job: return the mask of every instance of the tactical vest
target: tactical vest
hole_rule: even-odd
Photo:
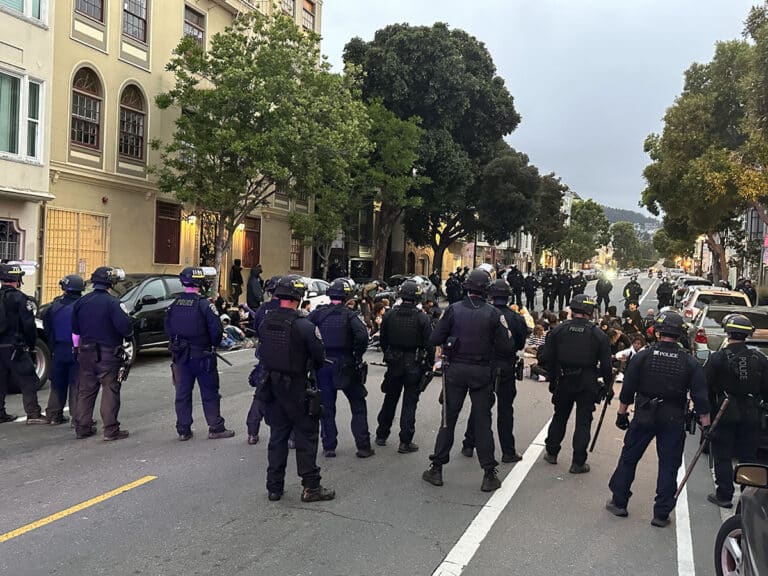
[[[421,335],[421,331],[418,320],[420,311],[413,306],[397,306],[389,313],[388,322],[388,337],[391,347],[398,350],[407,351],[412,351],[423,346]]]
[[[55,344],[59,344],[72,345],[72,318],[74,299],[63,297],[58,297],[52,305],[51,314],[53,333],[53,339]]]
[[[692,372],[687,353],[676,344],[666,343],[661,343],[650,346],[644,360],[637,392],[642,395],[652,399],[657,398],[674,404],[685,402]]]
[[[458,337],[458,350],[451,356],[452,361],[482,364],[491,360],[493,353],[493,343],[492,322],[496,312],[494,308],[484,302],[473,299],[469,302],[465,300],[452,306],[453,312],[453,326],[451,335]]]
[[[312,318],[313,323],[319,328],[327,353],[331,355],[351,350],[351,332],[349,316],[349,312],[345,305],[340,304],[338,305],[330,305],[319,309]]]
[[[190,347],[197,350],[211,348],[211,343],[205,316],[200,306],[200,296],[196,294],[185,294],[177,298],[168,309],[169,321],[169,334],[171,338],[177,337],[188,342]]]
[[[304,370],[305,366],[293,366],[292,359],[291,333],[293,324],[298,318],[298,313],[288,314],[281,309],[268,312],[259,330],[260,354],[264,370],[268,372],[278,372],[284,374],[298,373]]]
[[[584,320],[572,320],[564,323],[553,335],[557,362],[563,370],[574,369],[596,369],[597,359],[597,342],[593,333],[594,325]]]
[[[732,396],[740,396],[744,397],[751,396],[756,398],[760,395],[762,378],[762,364],[757,352],[746,347],[736,352],[728,348],[725,349],[728,368],[728,377],[721,385],[725,392]]]

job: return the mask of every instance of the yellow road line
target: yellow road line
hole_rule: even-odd
[[[137,480],[71,507],[59,512],[4,534],[0,534],[0,543],[2,543],[49,524],[114,497],[157,479],[157,476],[146,476]]]

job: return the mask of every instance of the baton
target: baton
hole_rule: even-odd
[[[697,462],[703,451],[708,444],[713,430],[716,428],[722,417],[730,402],[730,398],[726,397],[709,429],[709,433],[699,447],[687,469],[683,478],[680,483],[674,496],[676,501],[690,476]]]
[[[216,357],[229,366],[233,366],[233,364],[224,357],[218,352],[214,350],[212,352]]]
[[[592,442],[590,446],[589,450],[590,454],[594,449],[604,420],[609,402],[607,397],[603,404],[601,415],[599,419]]]

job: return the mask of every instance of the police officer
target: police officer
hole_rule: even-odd
[[[623,517],[628,516],[627,505],[632,494],[631,489],[637,465],[651,441],[655,438],[659,460],[653,526],[663,527],[669,524],[669,515],[675,506],[676,474],[682,462],[685,439],[685,417],[689,393],[693,400],[696,412],[700,414],[703,427],[709,426],[709,406],[704,370],[676,343],[683,330],[683,317],[673,312],[661,314],[656,329],[660,339],[657,343],[635,355],[628,365],[624,378],[616,424],[621,430],[626,430],[623,447],[616,469],[608,483],[613,496],[606,504],[606,509],[616,516]],[[630,423],[628,409],[633,402],[635,406],[634,417]]]
[[[672,305],[673,287],[668,278],[665,278],[659,285],[656,291],[656,295],[657,297],[659,310]]]
[[[522,306],[522,293],[524,285],[524,279],[522,274],[519,270],[516,265],[513,264],[510,269],[506,277],[506,280],[511,289],[514,296],[513,301],[518,306]]]
[[[728,338],[727,347],[711,355],[704,368],[708,385],[710,402],[715,412],[726,397],[731,399],[711,439],[711,451],[714,461],[716,492],[708,495],[707,500],[721,507],[731,508],[734,491],[732,462],[734,458],[741,462],[753,462],[757,460],[757,451],[760,433],[761,400],[768,399],[768,359],[759,351],[748,348],[744,340],[753,333],[754,327],[749,318],[738,313],[727,317],[723,326]]]
[[[589,472],[590,468],[586,461],[594,404],[605,397],[612,397],[612,370],[610,345],[607,337],[599,327],[590,322],[594,311],[595,301],[585,295],[578,295],[572,299],[570,306],[573,319],[562,323],[548,333],[542,354],[549,376],[554,412],[546,440],[544,460],[551,464],[556,464],[569,417],[575,403],[576,407],[576,418],[573,439],[573,456],[569,472],[576,474]],[[598,385],[598,375],[603,377],[603,386]]]
[[[534,310],[536,295],[537,290],[539,286],[539,283],[534,274],[529,273],[524,280],[524,290],[526,298],[526,308],[530,311]]]
[[[596,285],[596,303],[598,314],[601,312],[601,306],[603,303],[605,307],[604,309],[607,314],[610,303],[610,294],[613,288],[613,284],[607,278],[604,273],[601,273]]]
[[[64,294],[55,299],[46,310],[43,316],[43,322],[44,330],[49,342],[53,346],[52,354],[51,387],[46,412],[46,416],[50,425],[58,425],[69,421],[63,415],[64,406],[68,399],[71,412],[75,410],[77,394],[77,385],[79,377],[79,365],[73,354],[72,329],[72,320],[73,304],[80,299],[85,288],[85,281],[78,275],[68,275],[59,282]]]
[[[625,286],[622,292],[625,304],[625,309],[628,308],[630,302],[634,301],[635,303],[639,303],[639,299],[642,293],[642,288],[637,280],[637,276],[633,275],[630,281]]]
[[[583,272],[579,271],[576,276],[572,279],[571,283],[572,291],[572,296],[576,296],[584,293],[587,285],[587,281],[584,276]]]
[[[336,457],[338,429],[335,422],[337,391],[342,391],[349,401],[352,416],[351,427],[357,449],[356,455],[360,458],[367,458],[373,455],[374,451],[371,447],[367,416],[366,389],[362,377],[363,373],[362,359],[368,344],[368,332],[360,317],[346,306],[346,302],[353,296],[351,279],[337,278],[330,286],[327,293],[332,302],[328,305],[321,306],[310,314],[309,320],[318,327],[324,344],[327,357],[333,364],[321,367],[317,375],[322,400],[323,410],[321,421],[321,433],[324,453],[324,457]]]
[[[495,391],[498,402],[497,411],[497,428],[502,454],[502,463],[512,463],[520,461],[522,457],[517,453],[513,431],[514,419],[513,403],[516,396],[516,378],[515,371],[517,360],[517,351],[524,348],[528,329],[523,317],[509,308],[510,288],[504,280],[496,280],[489,291],[493,304],[504,317],[513,338],[504,346],[496,346],[494,362],[494,386],[491,395]],[[463,443],[462,455],[472,457],[475,444],[474,431],[474,417],[470,414]]]
[[[434,453],[430,456],[431,466],[422,476],[425,481],[436,486],[443,486],[442,467],[449,462],[457,420],[467,393],[471,401],[471,414],[474,418],[476,447],[479,461],[484,473],[481,490],[492,491],[502,486],[497,473],[491,420],[491,411],[493,380],[492,364],[495,349],[507,349],[511,336],[505,319],[499,311],[484,300],[491,283],[490,275],[482,269],[475,269],[469,275],[464,285],[468,296],[460,302],[450,306],[441,318],[430,339],[432,345],[442,347],[447,363],[443,368],[443,418],[436,442]]]
[[[562,271],[558,273],[557,286],[558,310],[564,310],[570,299],[572,277],[567,271]]]
[[[260,327],[267,313],[280,307],[280,300],[274,293],[278,284],[283,277],[276,275],[269,279],[265,286],[265,291],[271,298],[268,302],[260,306],[254,315],[253,328],[255,334],[258,335]],[[254,445],[259,442],[259,434],[261,422],[263,418],[262,404],[258,399],[255,392],[246,420],[247,432],[247,444]],[[255,366],[249,377],[249,382],[252,387],[257,388],[260,381],[263,376],[261,352],[261,347],[256,347],[255,357],[256,359]]]
[[[183,269],[179,276],[186,293],[175,299],[165,316],[165,331],[169,338],[169,348],[173,357],[172,372],[175,389],[176,430],[180,441],[189,441],[192,437],[192,395],[196,379],[199,385],[204,415],[209,428],[208,439],[232,438],[236,432],[225,429],[225,422],[220,413],[219,377],[215,347],[222,339],[223,327],[214,305],[199,293],[206,280],[205,271],[200,268],[187,267]]]
[[[554,306],[554,301],[556,290],[556,280],[551,269],[547,269],[542,276],[541,285],[543,296],[543,304],[542,306],[543,310],[552,310]]]
[[[39,387],[39,381],[32,358],[30,354],[35,348],[37,335],[32,302],[19,290],[25,273],[18,264],[0,264],[0,281],[3,285],[0,289],[0,334],[0,423],[13,421],[17,416],[6,413],[5,407],[6,385],[13,381],[22,393],[24,409],[27,416],[27,424],[47,424],[48,420],[41,415],[41,408],[38,403],[36,391]]]
[[[421,301],[422,293],[421,287],[415,281],[407,280],[400,287],[398,294],[402,303],[386,313],[382,321],[380,332],[380,342],[387,368],[382,385],[385,396],[378,417],[378,427],[376,431],[376,445],[385,446],[390,432],[401,393],[403,397],[400,419],[400,441],[398,452],[402,454],[415,452],[420,448],[412,442],[415,432],[415,419],[417,406],[421,392],[422,379],[427,371],[431,370],[431,361],[434,356],[434,347],[429,344],[432,329],[429,317],[417,308],[417,302]]]
[[[103,433],[105,442],[127,438],[129,434],[127,430],[121,430],[118,419],[121,383],[119,379],[119,372],[124,363],[123,340],[132,336],[132,322],[130,317],[123,309],[118,299],[107,291],[125,276],[123,271],[112,267],[99,267],[90,275],[94,290],[73,304],[72,319],[72,337],[79,363],[79,385],[75,416],[76,438],[84,439],[96,433],[92,418],[97,395],[101,386],[102,394],[100,411],[104,428]]]
[[[259,327],[259,335],[264,376],[257,389],[258,398],[264,403],[265,419],[271,430],[268,451],[267,490],[270,502],[280,500],[284,491],[285,470],[289,451],[288,442],[292,430],[295,435],[297,471],[302,480],[303,490],[301,500],[307,502],[332,500],[336,493],[321,486],[320,468],[316,465],[320,414],[319,391],[310,384],[309,373],[322,367],[325,362],[324,346],[318,329],[307,318],[303,318],[296,312],[307,288],[300,277],[292,275],[281,279],[274,291],[281,305],[267,314]]]
[[[447,298],[450,305],[461,300],[463,296],[463,288],[457,274],[452,272],[450,274],[445,286]]]

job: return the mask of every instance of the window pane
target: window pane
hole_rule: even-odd
[[[29,120],[27,128],[27,156],[34,158],[38,158],[38,138],[39,124],[37,121]]]
[[[28,114],[30,119],[39,120],[39,107],[40,85],[31,81],[29,84],[29,91]]]
[[[195,11],[188,7],[185,7],[184,23],[183,30],[184,35],[194,38],[200,46],[203,46],[205,41],[205,16],[202,14]]]
[[[41,19],[42,15],[41,10],[41,0],[33,0],[32,3],[32,12],[31,16],[37,19]]]
[[[0,5],[9,8],[23,13],[24,0],[0,0]]]
[[[5,220],[0,220],[0,259],[11,260],[18,260],[19,256],[20,234],[15,229],[13,222]]]
[[[75,10],[79,12],[99,21],[103,21],[102,0],[76,0]]]
[[[0,151],[16,154],[18,153],[20,100],[20,79],[0,73]]]
[[[146,0],[125,0],[124,5],[123,30],[124,33],[143,42],[146,40]]]

